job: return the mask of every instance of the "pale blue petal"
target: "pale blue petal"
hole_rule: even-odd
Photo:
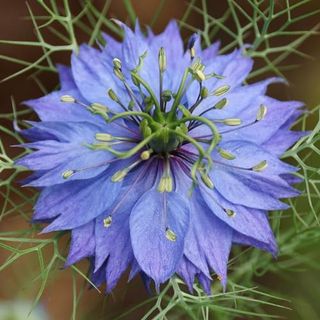
[[[153,189],[144,194],[135,205],[130,216],[130,224],[131,240],[134,254],[142,270],[155,281],[157,285],[164,282],[174,274],[183,254],[184,241],[189,225],[189,210],[188,205],[182,197],[176,193],[159,193],[157,190]],[[170,228],[176,235],[176,241],[171,241],[166,238],[166,227]]]

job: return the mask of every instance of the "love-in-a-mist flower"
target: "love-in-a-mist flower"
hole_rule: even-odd
[[[17,162],[35,172],[27,185],[40,188],[41,192],[34,209],[34,222],[51,222],[43,231],[71,230],[72,238],[67,264],[72,264],[85,257],[90,257],[93,270],[93,280],[98,284],[106,282],[108,291],[112,290],[122,274],[129,268],[131,278],[140,273],[146,282],[154,281],[157,287],[176,274],[182,277],[191,290],[196,278],[208,293],[214,276],[225,286],[229,253],[233,243],[254,246],[275,254],[277,249],[274,237],[268,223],[267,210],[285,210],[288,206],[278,199],[297,196],[297,191],[290,186],[295,168],[279,160],[279,156],[300,137],[302,133],[290,131],[290,127],[300,113],[298,102],[281,102],[265,95],[268,84],[280,80],[274,78],[248,85],[244,81],[252,68],[253,61],[238,50],[226,55],[218,55],[218,43],[201,50],[199,36],[193,36],[185,49],[176,23],[172,21],[161,35],[155,35],[150,31],[145,36],[137,25],[134,31],[122,24],[125,35],[123,43],[105,35],[106,46],[98,49],[83,45],[72,56],[71,67],[59,66],[61,89],[42,98],[26,102],[37,112],[41,122],[33,122],[23,134],[33,142],[23,145],[35,150]]]

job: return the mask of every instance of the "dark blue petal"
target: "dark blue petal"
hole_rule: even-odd
[[[268,243],[259,241],[258,240],[254,238],[249,236],[245,236],[245,235],[234,231],[233,236],[233,241],[234,243],[243,245],[252,246],[265,251],[270,252],[273,256],[277,256],[278,249],[275,238],[273,237]]]
[[[196,275],[200,273],[200,270],[191,262],[185,257],[182,257],[177,270],[177,274],[182,278],[188,287],[189,290],[192,294],[193,290],[193,285],[195,278]]]
[[[65,265],[69,266],[73,264],[86,257],[94,256],[95,247],[94,222],[93,221],[72,230],[71,237],[71,242],[68,256]]]
[[[232,242],[232,229],[226,224],[216,217],[207,206],[198,191],[195,191],[192,197],[191,205],[190,224],[189,231],[186,238],[184,254],[197,268],[201,270],[206,277],[210,278],[208,267],[216,273],[221,279],[222,283],[225,287],[227,279],[227,264]]]
[[[57,68],[59,76],[60,85],[62,90],[74,90],[76,89],[76,85],[71,71],[71,68],[63,65],[58,63]]]

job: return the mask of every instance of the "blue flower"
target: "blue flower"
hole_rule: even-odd
[[[208,293],[214,272],[224,287],[227,280],[227,265],[232,243],[253,246],[276,255],[277,246],[267,218],[267,210],[283,210],[289,207],[278,199],[297,196],[298,192],[291,186],[295,168],[279,160],[279,156],[301,137],[303,133],[290,131],[291,126],[300,113],[301,102],[281,101],[265,96],[268,85],[282,80],[274,78],[247,85],[243,83],[252,69],[253,61],[238,50],[226,55],[218,55],[219,43],[202,50],[198,35],[192,36],[185,51],[177,24],[172,21],[161,35],[155,35],[150,31],[145,37],[137,23],[135,31],[122,24],[125,34],[124,42],[119,42],[104,34],[106,45],[99,50],[86,45],[81,46],[78,53],[73,53],[70,67],[58,66],[61,89],[39,99],[27,101],[27,105],[34,109],[41,121],[32,123],[23,133],[31,142],[22,146],[35,150],[17,162],[34,171],[27,184],[41,190],[34,212],[33,222],[50,222],[44,231],[71,230],[72,238],[67,264],[72,264],[88,256],[92,263],[94,281],[98,284],[106,282],[108,291],[112,290],[125,270],[131,269],[130,279],[140,272],[146,284],[153,280],[157,287],[176,274],[182,277],[191,290],[196,278]]]

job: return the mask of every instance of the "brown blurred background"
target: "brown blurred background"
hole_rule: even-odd
[[[300,63],[300,67],[285,73],[290,82],[290,86],[274,90],[273,94],[284,99],[296,99],[305,101],[309,109],[320,103],[320,37],[316,36],[309,39],[300,48],[315,59],[307,60],[290,56],[285,63],[290,64]],[[94,290],[86,291],[79,310],[80,319],[112,319],[113,312],[124,309],[141,301],[147,297],[140,280],[136,279],[129,286],[123,280],[112,296],[106,297]],[[320,319],[320,311],[317,306],[320,295],[316,295],[312,289],[314,282],[318,282],[320,274],[308,272],[298,277],[294,276],[292,283],[287,283],[285,287],[275,279],[266,280],[270,285],[284,293],[290,292],[296,310],[290,312],[286,315],[288,319]],[[30,19],[26,19],[29,15],[25,2],[21,0],[1,0],[0,5],[0,39],[21,40],[27,40],[31,41],[35,39],[34,30]],[[37,288],[25,278],[37,268],[37,260],[31,256],[27,256],[16,263],[5,272],[0,273],[0,300],[11,300],[19,298],[33,298]],[[50,319],[59,320],[69,319],[72,308],[72,298],[71,271],[58,271],[55,278],[50,280],[41,302],[49,313]],[[42,92],[29,73],[0,84],[0,97],[1,113],[12,112],[10,96],[14,96],[19,111],[19,104],[24,100],[40,96]],[[160,32],[170,19],[180,19],[185,11],[187,2],[183,0],[168,1],[168,0],[154,28],[156,32]],[[0,55],[13,56],[24,60],[33,61],[39,57],[39,50],[25,46],[0,45]],[[133,1],[133,5],[142,24],[149,24],[160,2],[159,0]],[[1,222],[0,229],[9,231],[19,228],[27,228],[28,224],[22,220],[20,215],[13,214]],[[128,17],[124,8],[123,1],[113,0],[107,16],[119,18],[124,21],[128,21]],[[0,59],[0,75],[1,79],[19,70],[17,65]],[[226,9],[226,1],[207,1],[209,13],[215,14]],[[304,30],[311,27],[320,22],[319,14],[302,21],[296,26],[297,30]],[[57,84],[57,78],[55,74],[48,74],[40,79],[48,90],[52,90]],[[193,12],[188,20],[193,26],[203,28],[202,16]],[[80,8],[77,0],[68,0],[74,12],[79,12]],[[314,0],[309,3],[310,10],[320,9],[320,0]],[[56,61],[68,64],[69,54],[57,56]],[[36,14],[39,10],[37,1],[30,0],[29,4]],[[1,124],[5,124],[8,128],[12,128],[10,121],[0,119]],[[1,250],[0,255],[0,265],[7,255]],[[7,137],[3,137],[4,144],[8,146],[12,141]],[[284,6],[285,0],[275,1],[277,6]],[[139,319],[141,315],[137,314],[126,319]],[[103,0],[94,2],[99,8],[104,2]],[[247,6],[247,0],[237,2]],[[85,271],[87,265],[84,261],[83,266]],[[320,262],[320,252],[317,260]],[[102,310],[101,305],[107,306]],[[227,38],[221,40],[226,42]]]

